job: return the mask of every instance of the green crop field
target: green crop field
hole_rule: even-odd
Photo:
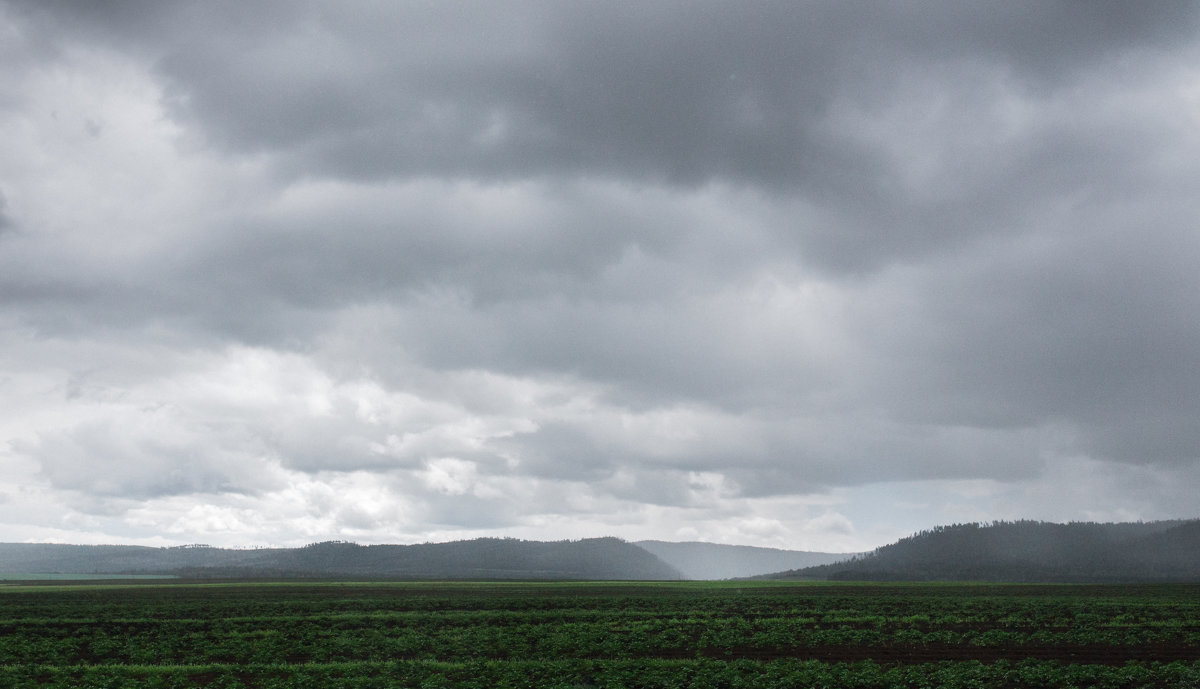
[[[250,582],[208,583],[160,582],[0,584],[0,689],[12,687],[607,687],[1200,687],[1200,586],[860,585],[757,583],[418,583]]]

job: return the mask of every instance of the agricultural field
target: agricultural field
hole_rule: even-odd
[[[34,687],[420,687],[563,687],[882,687],[1200,687],[1200,585],[1079,586],[925,584],[904,585],[741,582],[603,583],[338,582],[200,583],[160,582],[0,583],[0,689]]]

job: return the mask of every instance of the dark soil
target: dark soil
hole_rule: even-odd
[[[1065,663],[1109,665],[1123,665],[1129,661],[1158,662],[1187,661],[1200,661],[1200,646],[1186,645],[1151,644],[1134,646],[1088,645],[1045,645],[981,646],[927,644],[922,645],[858,646],[846,645],[784,649],[741,648],[727,649],[712,649],[704,654],[708,657],[722,659],[745,658],[759,660],[790,658],[818,660],[825,662],[850,662],[872,660],[878,663],[904,665],[930,662],[974,660],[984,663],[991,663],[999,660],[1018,661],[1028,659],[1059,661]]]

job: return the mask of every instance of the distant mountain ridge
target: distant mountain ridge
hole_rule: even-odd
[[[926,530],[846,561],[779,572],[755,578],[789,580],[967,581],[1078,583],[1124,583],[1200,581],[1200,520],[1126,523],[1056,523],[1029,521],[957,524]]]
[[[161,548],[134,546],[102,546],[0,543],[0,573],[165,574],[199,578],[236,577],[369,577],[448,579],[586,579],[609,580],[674,580],[686,578],[682,573],[636,545],[612,537],[567,541],[545,542],[500,538],[484,538],[446,543],[407,545],[362,545],[346,542],[323,542],[299,548],[270,548],[242,550],[192,546]]]
[[[972,581],[1023,582],[1200,582],[1200,519],[1141,523],[1051,523],[1030,521],[960,524],[925,530],[869,553],[852,556],[694,542],[643,541],[632,543],[612,537],[550,542],[497,538],[411,545],[364,545],[334,541],[297,548],[225,549],[205,546],[151,547],[120,545],[103,546],[0,543],[0,574],[166,574],[192,578],[259,578],[314,577],[337,578],[658,580],[750,578],[788,580]]]
[[[685,542],[672,542],[652,540],[634,542],[683,573],[688,579],[713,580],[752,577],[757,575],[842,561],[852,557],[855,553],[832,553],[800,551],[741,545],[729,545],[695,541]]]

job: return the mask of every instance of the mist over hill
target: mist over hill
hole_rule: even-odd
[[[166,574],[200,578],[234,577],[366,577],[450,579],[543,579],[672,580],[685,578],[683,574],[640,547],[616,538],[600,538],[571,541],[543,542],[492,537],[456,542],[409,545],[361,545],[345,542],[323,542],[299,548],[270,548],[245,550],[192,546],[161,548],[134,546],[97,546],[42,544],[0,544],[0,573]]]
[[[677,569],[690,579],[723,579],[748,577],[791,569],[807,567],[841,561],[853,556],[853,554],[800,551],[751,546],[718,544],[703,542],[672,542],[653,540],[645,540],[634,543]]]
[[[956,524],[923,531],[869,553],[841,562],[784,571],[757,578],[791,580],[973,581],[1089,583],[1200,581],[1200,520],[1125,523],[1053,523],[1030,521]]]

